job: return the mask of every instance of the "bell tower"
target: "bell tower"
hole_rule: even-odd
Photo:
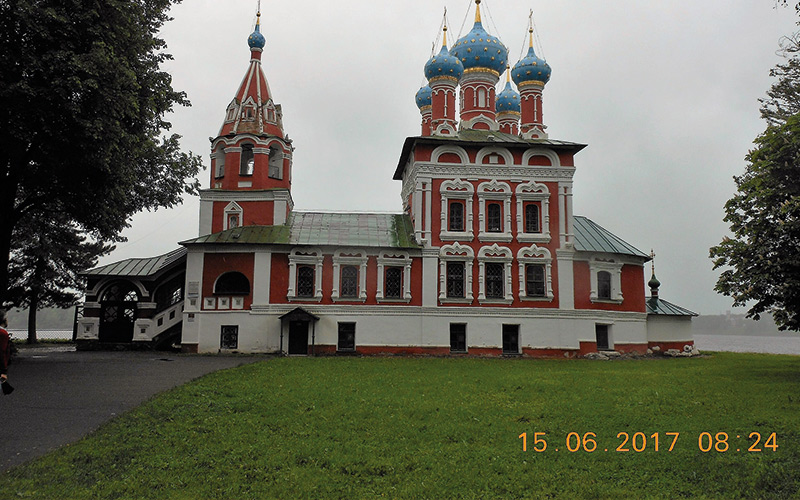
[[[245,225],[284,225],[293,207],[291,193],[292,145],[283,128],[281,105],[275,103],[262,67],[262,56],[266,41],[261,31],[259,10],[254,30],[249,36],[250,61],[244,77],[234,97],[226,108],[223,123],[217,136],[211,139],[211,158],[210,189],[201,191],[200,234],[206,235]]]

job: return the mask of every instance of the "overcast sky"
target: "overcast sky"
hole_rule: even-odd
[[[529,10],[533,9],[540,45],[539,50],[554,70],[544,92],[544,120],[551,138],[588,144],[577,156],[574,183],[574,213],[588,217],[645,252],[654,249],[663,298],[703,314],[718,314],[730,309],[731,300],[712,291],[717,278],[707,251],[727,234],[723,206],[736,189],[732,177],[744,172],[746,153],[765,126],[758,113],[758,101],[770,85],[769,69],[782,60],[776,53],[780,37],[796,30],[794,9],[775,8],[774,0],[675,0],[655,2],[636,0],[575,0],[567,2],[483,0],[484,26],[508,46],[512,66],[527,46],[526,29]],[[451,35],[470,31],[474,14],[473,0],[296,0],[291,2],[262,0],[262,29],[267,41],[262,61],[275,101],[283,106],[285,130],[295,143],[292,195],[297,209],[401,212],[400,182],[391,180],[405,137],[420,134],[420,116],[414,101],[415,92],[424,84],[423,70],[447,7]],[[175,88],[187,92],[193,107],[176,110],[171,120],[184,148],[201,155],[209,167],[209,137],[216,135],[250,60],[246,40],[254,25],[258,0],[188,0],[175,7],[163,33],[174,59],[164,67],[173,75]],[[175,209],[137,215],[124,235],[130,239],[100,263],[165,253],[198,233],[198,200],[192,197]],[[204,188],[209,184],[208,169],[199,175]]]

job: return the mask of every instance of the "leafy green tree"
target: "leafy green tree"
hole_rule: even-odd
[[[164,117],[176,105],[189,105],[184,93],[173,90],[170,75],[159,68],[170,57],[157,33],[168,19],[169,6],[181,0],[103,0],[95,3],[81,0],[0,0],[0,303],[7,301],[12,236],[19,223],[38,214],[61,214],[71,227],[101,244],[121,240],[120,233],[128,224],[129,218],[140,210],[176,206],[184,193],[196,193],[200,183],[195,179],[202,165],[199,157],[181,152],[177,135],[161,136],[171,126]]]
[[[7,299],[16,307],[28,308],[28,343],[36,343],[37,312],[44,307],[66,308],[75,305],[81,294],[85,284],[79,273],[97,265],[98,257],[111,251],[114,247],[89,240],[62,214],[31,214],[20,222],[15,229],[9,268],[10,280]]]
[[[762,313],[771,312],[780,330],[800,330],[800,115],[795,114],[787,118],[784,124],[771,125],[755,141],[756,147],[746,156],[749,164],[743,176],[735,177],[737,192],[725,205],[726,215],[724,220],[729,223],[734,236],[725,239],[709,251],[716,268],[731,266],[722,272],[715,287],[717,291],[734,299],[734,306],[752,304],[747,313],[748,317],[759,319]]]

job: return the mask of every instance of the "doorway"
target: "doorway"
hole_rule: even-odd
[[[302,320],[294,320],[289,322],[289,336],[288,355],[308,355],[308,332],[309,322]]]

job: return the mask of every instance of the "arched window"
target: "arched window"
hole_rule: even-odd
[[[315,289],[315,271],[314,266],[303,265],[297,267],[297,297],[313,297]]]
[[[502,299],[505,297],[503,284],[505,279],[504,264],[500,263],[494,263],[490,262],[485,265],[486,280],[485,281],[486,292],[485,294],[487,298],[496,299]]]
[[[611,300],[611,274],[606,271],[600,271],[597,273],[598,293],[598,299],[605,300]]]
[[[447,276],[447,298],[465,298],[464,273],[464,262],[447,262],[446,270]]]
[[[240,165],[240,175],[247,176],[253,175],[254,171],[254,159],[253,144],[243,144],[242,147]]]
[[[531,203],[525,206],[525,233],[540,233],[541,231],[540,225],[539,206],[533,203]]]
[[[341,280],[340,297],[348,297],[353,298],[358,296],[358,268],[355,266],[343,266],[341,269]]]
[[[272,145],[269,149],[269,168],[268,177],[276,179],[282,179],[283,163],[283,152],[278,148]]]
[[[486,97],[486,90],[484,89],[479,89],[478,92],[478,104],[477,102],[478,107],[483,108],[487,106]]]
[[[234,271],[227,272],[218,277],[214,287],[214,294],[221,295],[249,295],[250,291],[250,283],[248,279],[244,274]]]
[[[543,297],[546,295],[545,278],[545,266],[540,264],[529,264],[525,266],[526,278],[526,295],[529,297]]]
[[[500,203],[489,203],[487,206],[487,232],[502,232],[502,209]]]
[[[220,178],[224,177],[225,171],[225,159],[224,146],[220,145],[217,149],[214,156],[215,158],[215,178]]]
[[[448,231],[464,231],[464,204],[458,201],[451,201],[449,205],[449,222]]]

